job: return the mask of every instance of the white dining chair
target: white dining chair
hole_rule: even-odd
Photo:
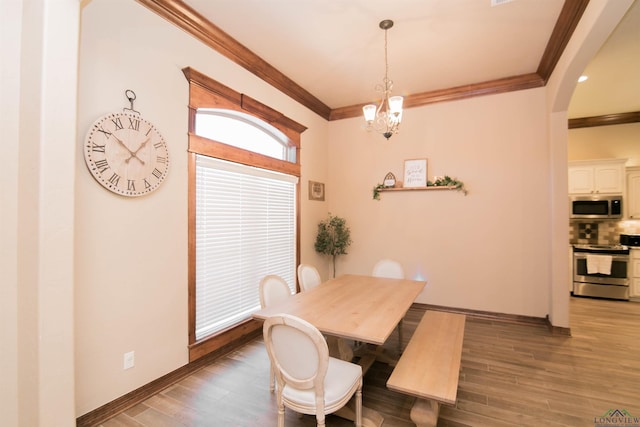
[[[398,262],[394,260],[388,259],[381,259],[373,266],[372,276],[389,278],[402,279],[405,277],[404,272],[402,265]]]
[[[267,275],[259,282],[259,292],[261,309],[285,300],[292,295],[289,286],[283,278],[277,275]],[[272,393],[275,389],[275,376],[273,367],[270,367],[270,384],[269,386]]]
[[[401,264],[397,261],[390,259],[381,259],[373,266],[372,276],[397,279],[404,279],[405,277],[404,270]],[[402,353],[403,333],[403,322],[402,318],[399,322],[397,327],[398,331],[398,352]]]
[[[321,278],[317,270],[314,266],[307,264],[299,264],[297,271],[298,283],[299,281],[301,291],[307,291],[317,286],[321,283]]]
[[[277,382],[278,427],[284,427],[284,415],[285,407],[302,414],[316,415],[317,426],[325,426],[325,415],[335,412],[346,405],[353,396],[355,396],[355,425],[360,427],[362,423],[362,368],[356,364],[330,357],[327,344],[323,336],[316,327],[302,319],[291,315],[283,314],[266,318],[263,327],[264,340],[273,368],[274,366]]]

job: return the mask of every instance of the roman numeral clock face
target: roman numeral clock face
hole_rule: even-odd
[[[115,193],[125,196],[140,196],[150,193],[158,188],[168,173],[169,159],[166,142],[157,129],[148,121],[133,113],[112,113],[99,118],[91,127],[86,137],[84,147],[84,155],[87,166],[94,177],[102,186]]]

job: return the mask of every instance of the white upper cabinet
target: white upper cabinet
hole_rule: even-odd
[[[593,193],[594,187],[594,168],[586,166],[570,166],[568,174],[569,184],[569,194],[588,194]]]
[[[625,180],[625,167],[626,159],[612,159],[614,160],[584,161],[569,162],[568,176],[569,184],[569,194],[621,194],[624,192]]]
[[[635,167],[633,168],[629,168],[627,172],[627,198],[626,196],[627,206],[628,218],[633,219],[640,219],[640,167]],[[638,271],[640,277],[640,267]]]

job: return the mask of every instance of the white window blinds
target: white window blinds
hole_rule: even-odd
[[[287,281],[292,291],[295,284],[295,237],[296,177],[197,155],[196,162],[196,340],[234,325],[250,317],[251,313],[260,308],[258,288],[261,278],[269,274],[277,274]]]

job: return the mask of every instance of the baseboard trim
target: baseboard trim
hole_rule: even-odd
[[[260,330],[244,336],[237,340],[193,361],[126,394],[100,407],[81,416],[76,419],[76,427],[85,427],[96,426],[138,404],[204,367],[221,357],[250,341],[254,339],[261,334]]]
[[[415,303],[411,306],[419,309],[441,311],[462,314],[472,317],[493,320],[497,321],[514,323],[546,326],[553,335],[571,336],[570,328],[557,327],[551,324],[548,315],[544,318],[529,316],[517,315],[467,309],[451,307],[432,305],[420,303]]]

